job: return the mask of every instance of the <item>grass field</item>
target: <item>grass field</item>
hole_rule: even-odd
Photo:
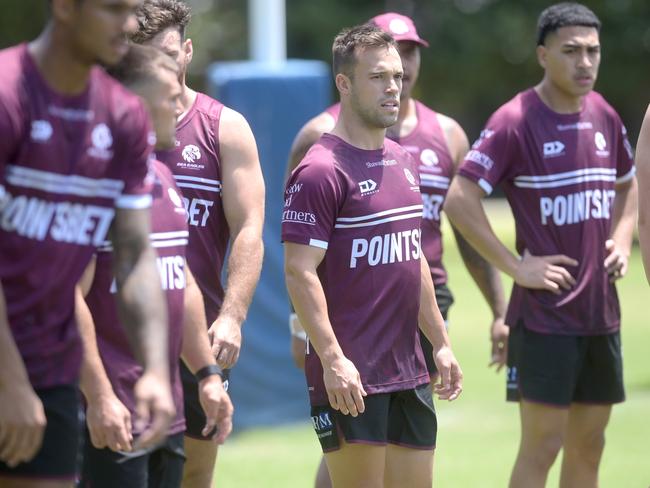
[[[490,316],[482,298],[463,266],[448,228],[445,237],[445,261],[450,277],[450,286],[456,296],[456,302],[450,313],[452,343],[465,374],[464,391],[460,399],[450,404],[436,402],[439,424],[434,477],[436,488],[501,488],[506,486],[518,442],[518,411],[516,405],[504,403],[504,375],[488,369],[489,350],[488,331]],[[645,280],[639,254],[636,248],[631,261],[629,275],[618,284],[623,313],[622,331],[625,363],[625,376],[628,399],[624,404],[615,407],[607,434],[607,443],[601,469],[601,487],[606,488],[650,488],[650,358],[647,352],[650,346],[650,290]],[[296,426],[250,431],[230,439],[220,452],[217,471],[217,484],[220,488],[277,487],[287,488],[312,486],[314,473],[320,458],[320,449],[311,429],[306,422]],[[510,244],[514,242],[512,221],[508,209],[495,202],[489,209],[496,232]],[[547,486],[558,486],[559,463],[555,464]]]

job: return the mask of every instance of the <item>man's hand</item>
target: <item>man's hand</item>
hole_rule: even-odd
[[[199,400],[207,419],[206,424],[202,431],[202,436],[207,436],[216,429],[212,438],[219,444],[223,444],[232,430],[232,424],[233,406],[229,397],[228,393],[224,390],[222,381],[218,375],[213,375],[206,378],[199,383]]]
[[[546,290],[559,295],[563,290],[569,290],[577,283],[573,277],[564,266],[577,266],[579,262],[565,255],[534,256],[525,250],[517,268],[515,274],[514,279],[517,284],[525,288],[540,289]]]
[[[46,419],[42,402],[29,383],[16,383],[12,384],[6,384],[0,387],[0,459],[10,467],[14,467],[20,463],[30,461],[36,454],[41,447],[46,424]]]
[[[492,322],[490,335],[491,343],[491,359],[488,367],[496,366],[496,372],[499,372],[506,365],[507,359],[509,328],[500,317]]]
[[[351,361],[342,356],[333,361],[328,365],[323,364],[324,376],[324,383],[331,406],[345,415],[349,414],[355,417],[366,410],[363,398],[367,394],[363,388],[359,372]]]
[[[86,421],[90,434],[91,441],[94,447],[101,449],[107,447],[114,451],[131,451],[133,438],[132,433],[131,415],[129,411],[112,391],[110,393],[99,397],[89,399],[86,411]]]
[[[627,273],[629,255],[625,253],[617,247],[615,241],[612,239],[608,239],[605,244],[607,256],[604,262],[605,267],[609,276],[610,282],[613,282],[623,277]]]
[[[136,384],[134,390],[136,402],[136,427],[143,432],[134,444],[133,449],[135,450],[148,448],[157,444],[166,437],[170,423],[175,413],[175,409],[172,398],[169,381],[154,372],[146,371]]]
[[[462,393],[462,384],[463,374],[459,365],[452,351],[449,347],[443,347],[436,352],[434,350],[434,359],[438,373],[439,383],[434,385],[434,391],[440,400],[446,400],[453,401]]]
[[[230,369],[235,365],[239,357],[242,339],[240,323],[228,317],[219,316],[208,330],[209,339],[212,347],[213,354],[218,365],[223,369]]]

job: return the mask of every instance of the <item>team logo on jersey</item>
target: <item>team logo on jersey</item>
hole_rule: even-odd
[[[360,189],[361,195],[366,195],[375,193],[379,190],[376,190],[377,186],[377,184],[374,180],[370,179],[366,180],[365,180],[358,183]]]
[[[549,158],[556,157],[560,156],[564,154],[565,145],[559,141],[552,141],[543,143],[543,150],[544,158]]]
[[[49,140],[52,136],[53,130],[52,126],[49,121],[43,120],[36,120],[32,122],[31,131],[31,138],[36,142],[45,142]]]
[[[606,148],[607,146],[607,142],[602,132],[597,131],[594,137],[594,141],[597,148],[596,154],[601,157],[608,157],[610,153]]]
[[[193,144],[189,144],[184,147],[182,151],[182,156],[185,161],[189,163],[193,163],[201,158],[201,153],[199,147]]]
[[[416,184],[416,180],[414,176],[408,168],[404,168],[404,173],[406,178],[411,185],[415,185]]]
[[[99,159],[109,159],[113,157],[113,152],[109,150],[113,143],[113,140],[111,132],[108,126],[104,123],[100,123],[94,127],[91,133],[91,140],[92,146],[88,150],[88,154]]]
[[[420,155],[420,159],[422,163],[426,166],[433,166],[439,164],[439,159],[435,151],[429,148],[422,150]]]

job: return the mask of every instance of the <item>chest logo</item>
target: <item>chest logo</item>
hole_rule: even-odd
[[[108,126],[104,123],[100,123],[93,128],[91,135],[91,140],[92,146],[88,150],[88,154],[99,159],[110,159],[113,155],[112,151],[109,150],[113,143],[113,140],[111,132]]]
[[[360,189],[361,195],[365,195],[373,193],[376,193],[377,184],[374,180],[370,179],[366,180],[358,183]]]
[[[562,142],[558,141],[547,142],[543,143],[543,150],[544,158],[556,157],[562,155],[564,152],[565,146]]]
[[[52,126],[49,121],[45,120],[36,120],[32,122],[31,131],[31,137],[33,141],[38,142],[44,142],[48,141],[51,137],[53,132]]]
[[[607,142],[603,133],[599,131],[596,131],[594,137],[594,141],[597,149],[596,154],[600,157],[608,157],[610,153],[607,149]]]
[[[404,168],[404,173],[407,180],[411,185],[415,185],[416,184],[416,180],[414,176],[411,171],[407,168]]]
[[[439,159],[435,151],[431,149],[427,148],[422,151],[420,155],[420,159],[422,163],[426,166],[433,166],[439,164]]]
[[[184,147],[182,151],[182,156],[185,161],[189,163],[193,163],[201,158],[201,153],[199,147],[193,144],[189,144]]]

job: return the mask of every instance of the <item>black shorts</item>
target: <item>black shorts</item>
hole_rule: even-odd
[[[435,291],[436,299],[440,312],[446,323],[448,316],[448,312],[454,301],[453,295],[445,283],[441,285],[435,285]],[[420,330],[420,341],[429,375],[435,375],[437,371],[433,357],[433,349],[431,344],[424,334]]]
[[[364,398],[365,412],[356,417],[342,414],[328,405],[311,407],[311,420],[324,453],[339,449],[341,436],[348,443],[379,445],[393,444],[414,449],[431,450],[435,447],[437,432],[437,420],[432,398],[432,386],[428,383],[410,390],[370,395]]]
[[[591,336],[573,336],[542,334],[526,329],[522,322],[516,327],[511,327],[508,344],[507,401],[517,401],[521,399],[563,407],[567,407],[572,403],[603,404],[607,405],[622,402],[625,398],[623,379],[620,333]]]
[[[0,460],[0,476],[11,476],[61,481],[74,480],[77,476],[80,456],[82,427],[82,414],[79,391],[77,385],[65,385],[49,388],[35,390],[42,402],[47,420],[42,446],[34,458],[28,463],[22,463],[12,469]]]
[[[186,436],[200,440],[209,440],[215,434],[212,432],[207,436],[202,436],[202,431],[206,424],[207,419],[199,402],[198,385],[196,378],[186,366],[183,361],[180,361],[180,368],[184,399],[184,410],[186,422]],[[224,389],[228,392],[230,370],[223,370],[223,381]]]
[[[125,488],[177,488],[181,486],[185,458],[183,446],[183,433],[174,434],[168,437],[165,442],[154,450],[132,453],[115,452],[107,448],[99,449],[93,447],[87,432],[81,483],[77,486],[81,488],[112,488],[116,487]]]

